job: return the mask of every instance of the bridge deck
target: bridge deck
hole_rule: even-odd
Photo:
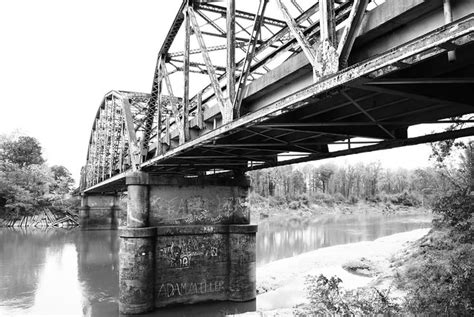
[[[210,170],[246,170],[299,162],[380,149],[427,142],[450,137],[473,135],[474,131],[470,128],[448,134],[441,134],[423,138],[407,139],[407,128],[412,125],[448,118],[473,112],[472,91],[474,87],[474,13],[434,31],[324,78],[318,82],[273,102],[268,105],[185,143],[161,155],[151,157],[141,165],[141,169],[154,173],[170,173],[177,172],[191,175]],[[124,172],[89,188],[85,192],[118,190],[124,186]],[[297,157],[286,161],[279,160],[278,155],[289,152],[300,152]],[[456,48],[457,59],[455,63],[448,63],[446,51]],[[346,144],[347,150],[330,151],[330,144]],[[349,139],[361,136],[366,144],[348,144]]]

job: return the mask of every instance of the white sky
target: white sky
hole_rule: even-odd
[[[17,129],[26,134],[36,137],[42,143],[44,156],[50,164],[60,164],[66,166],[77,181],[81,166],[85,164],[86,154],[90,131],[96,111],[105,93],[113,89],[150,92],[156,59],[159,50],[181,1],[143,0],[136,1],[110,0],[85,0],[77,1],[55,0],[0,0],[0,93],[2,97],[0,105],[0,133],[9,133]]]
[[[86,0],[78,1],[56,0],[0,0],[0,90],[2,99],[0,105],[0,134],[18,131],[37,138],[43,146],[43,154],[50,165],[57,164],[66,166],[78,181],[80,169],[85,163],[90,131],[97,108],[105,93],[111,90],[123,90],[143,92],[150,92],[157,54],[181,1],[145,0],[132,1],[116,0]],[[418,146],[341,158],[349,163],[355,160],[373,161],[380,160],[384,166],[395,167],[400,166],[407,167],[426,166],[429,154],[429,145]]]

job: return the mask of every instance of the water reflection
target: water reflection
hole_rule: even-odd
[[[118,277],[118,259],[119,241],[117,231],[104,231],[76,231],[75,236],[78,268],[78,272],[77,276],[81,284],[83,292],[83,316],[96,316],[117,315]],[[109,312],[104,315],[104,310]]]
[[[77,277],[77,265],[75,248],[72,236],[61,230],[40,231],[23,229],[16,231],[3,228],[0,232],[0,316],[14,314],[44,314],[51,311],[51,307],[67,305],[68,307],[63,313],[78,310],[77,295],[81,294]],[[72,296],[65,297],[65,291]],[[57,305],[57,300],[62,301],[61,305]],[[62,313],[59,308],[58,313]]]
[[[257,236],[257,266],[280,259],[289,257],[320,248],[336,245],[370,240],[400,232],[429,227],[431,219],[430,215],[398,215],[394,216],[372,215],[324,215],[311,219],[295,219],[265,222],[260,224]]]
[[[118,316],[118,261],[119,239],[116,231],[48,230],[50,231],[0,229],[0,316],[37,315],[100,316]],[[311,221],[287,220],[280,222],[268,222],[260,225],[257,240],[257,266],[274,260],[295,255],[322,247],[365,240],[370,240],[386,235],[429,226],[429,216],[361,216],[343,215],[341,216],[322,216]],[[244,303],[220,302],[164,309],[142,316],[218,316],[255,310],[256,301]]]
[[[34,298],[34,305],[28,310],[28,314],[35,315],[50,315],[52,307],[56,314],[64,315],[81,312],[82,305],[80,300],[82,291],[76,274],[71,273],[77,272],[78,266],[77,265],[75,247],[73,243],[65,243],[62,248],[46,249],[46,261],[40,273],[38,281],[38,286]]]

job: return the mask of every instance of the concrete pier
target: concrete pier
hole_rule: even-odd
[[[255,268],[256,258],[255,238],[257,226],[249,224],[249,211],[245,203],[249,184],[247,178],[243,175],[236,174],[230,177],[211,177],[207,176],[188,178],[179,175],[167,176],[154,176],[143,173],[132,173],[127,176],[126,182],[128,191],[127,226],[120,229],[121,244],[120,251],[120,313],[137,314],[173,304],[185,304],[218,300],[247,301],[255,299]]]
[[[120,210],[118,194],[84,195],[81,196],[81,206],[79,209],[79,223],[82,230],[94,230],[103,229],[114,230],[118,228]]]
[[[128,314],[137,314],[147,312],[153,310],[154,306],[154,248],[156,236],[156,228],[124,228],[120,230],[120,237],[119,266],[120,270],[119,281],[120,296],[119,297],[119,309],[121,313]]]

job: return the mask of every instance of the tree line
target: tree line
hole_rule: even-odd
[[[33,137],[27,136],[0,135],[0,217],[12,215],[17,216],[33,215],[43,208],[58,209],[67,208],[71,207],[72,201],[69,194],[73,188],[74,181],[70,173],[66,167],[59,165],[49,166],[46,162],[42,155],[42,148],[38,140]]]
[[[445,191],[452,186],[454,175],[446,169],[438,168],[434,166],[412,169],[401,168],[391,169],[383,167],[381,162],[377,162],[349,164],[339,166],[332,163],[327,163],[316,166],[310,163],[297,166],[284,166],[249,172],[252,193],[264,197],[275,197],[282,200],[290,201],[295,200],[303,196],[310,199],[316,197],[332,196],[337,201],[355,202],[361,200],[380,201],[389,198],[395,199],[409,196],[412,202],[423,203],[441,192]]]

